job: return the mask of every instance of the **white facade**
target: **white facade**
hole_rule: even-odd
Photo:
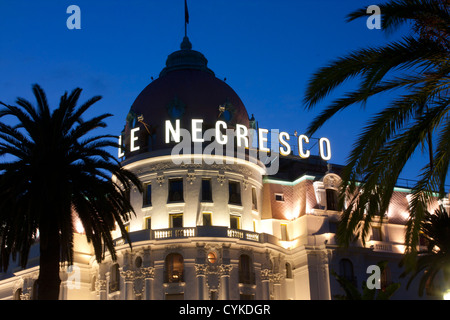
[[[113,262],[109,256],[101,263],[96,262],[92,249],[81,232],[75,236],[75,266],[71,269],[63,268],[60,299],[134,300],[138,299],[235,300],[242,299],[275,300],[298,299],[330,299],[343,292],[329,270],[352,273],[358,287],[368,278],[367,267],[383,260],[390,260],[390,279],[397,281],[402,270],[397,266],[402,253],[404,225],[387,223],[382,225],[381,238],[371,236],[365,249],[359,243],[345,250],[336,246],[334,225],[340,213],[326,209],[323,190],[327,185],[327,180],[339,178],[332,173],[319,180],[309,175],[290,183],[264,179],[264,166],[243,160],[233,164],[202,164],[174,165],[168,156],[147,157],[143,154],[141,159],[125,166],[137,174],[144,185],[151,184],[151,204],[144,204],[144,195],[132,189],[130,198],[137,214],[127,223],[133,249],[117,235],[116,246],[118,261]],[[263,216],[267,202],[264,192],[265,187],[282,188],[268,196],[278,195],[289,196],[285,188],[295,188],[296,184],[311,185],[294,194],[297,199],[308,199],[312,189],[317,203],[324,201],[320,209],[305,207],[299,215],[289,220]],[[13,269],[0,280],[0,299],[33,299],[34,282],[38,277],[37,256],[30,258],[30,268],[23,270]],[[169,183],[174,179],[182,180],[182,197],[174,201],[169,201]],[[240,203],[230,204],[229,181],[238,183],[241,197]],[[202,201],[202,182],[206,178],[211,184],[212,201]],[[406,291],[403,285],[395,297],[403,299],[417,297],[415,288]],[[31,254],[38,255],[36,246]]]
[[[129,130],[139,124],[140,131],[136,138],[146,142],[136,154],[130,148],[123,165],[138,176],[144,187],[143,195],[136,190],[130,190],[130,199],[137,214],[126,223],[133,248],[122,239],[119,231],[114,231],[118,261],[112,261],[109,255],[100,263],[95,260],[93,249],[87,242],[80,225],[76,223],[74,266],[69,269],[62,265],[60,298],[64,300],[80,299],[95,300],[154,300],[175,299],[198,300],[276,299],[329,300],[344,292],[331,274],[332,270],[355,282],[359,289],[368,276],[367,268],[383,260],[389,260],[389,271],[382,277],[383,285],[401,281],[402,285],[393,298],[418,298],[414,283],[407,292],[398,264],[402,256],[405,225],[408,214],[408,190],[397,188],[392,199],[392,205],[383,224],[374,222],[365,248],[359,241],[345,250],[336,246],[335,235],[339,214],[331,200],[339,185],[341,179],[319,158],[302,159],[291,155],[272,158],[283,162],[281,173],[269,177],[262,162],[223,156],[184,155],[185,164],[175,164],[169,150],[159,148],[163,143],[160,127],[165,119],[184,115],[187,124],[193,116],[205,115],[205,123],[220,120],[251,123],[245,108],[237,95],[206,66],[207,61],[202,54],[194,50],[186,36],[180,50],[171,54],[159,78],[147,87],[136,100],[127,118],[128,136],[124,136],[124,141],[130,143]],[[12,262],[7,273],[0,274],[0,299],[34,299],[39,269],[39,243],[32,247],[27,268],[23,271]],[[199,87],[198,93],[186,88],[193,83]],[[180,96],[167,94],[175,87]]]

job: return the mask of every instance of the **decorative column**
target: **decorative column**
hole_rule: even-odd
[[[105,279],[100,279],[96,281],[96,286],[98,289],[99,295],[99,299],[102,300],[107,300],[107,280]]]
[[[276,300],[280,300],[282,299],[281,294],[281,280],[283,279],[283,275],[280,273],[274,273],[272,276],[273,281],[274,285],[273,284],[274,298]]]
[[[135,276],[134,271],[130,270],[125,270],[127,271],[122,271],[120,272],[122,277],[124,278],[125,285],[124,296],[124,300],[130,300],[132,299],[133,287],[133,283]]]
[[[108,295],[107,294],[107,282],[108,284],[107,274],[109,274],[107,264],[105,263],[99,263],[98,277],[95,284],[97,290],[99,294],[99,299],[102,300],[107,300]]]
[[[230,300],[230,290],[229,286],[230,273],[233,267],[230,265],[227,265],[223,264],[219,266],[220,278],[220,283],[222,290],[222,300]]]
[[[198,300],[205,300],[206,279],[207,264],[195,264],[195,266],[197,281]]]
[[[270,280],[272,273],[270,269],[262,269],[261,271],[262,291],[262,300],[270,300]]]
[[[144,279],[145,290],[144,293],[144,300],[153,300],[154,298],[153,293],[154,273],[154,267],[143,267],[140,269]]]

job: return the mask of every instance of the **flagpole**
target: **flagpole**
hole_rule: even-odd
[[[187,4],[187,0],[184,1],[185,11],[185,37],[187,37],[187,25],[189,22],[189,16]]]

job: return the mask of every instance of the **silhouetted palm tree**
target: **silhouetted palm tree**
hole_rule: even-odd
[[[421,225],[421,234],[426,248],[417,252],[417,264],[412,264],[406,263],[406,269],[402,276],[406,276],[410,273],[410,278],[407,284],[407,288],[418,275],[421,275],[419,285],[419,295],[422,296],[426,287],[432,294],[440,293],[444,290],[450,290],[450,218],[444,207],[440,206],[433,214],[427,211]],[[407,256],[402,262],[404,263],[411,257]],[[436,283],[436,279],[445,280],[440,283]]]
[[[85,121],[81,118],[89,108],[102,97],[96,96],[89,100],[79,107],[76,106],[82,90],[78,88],[62,96],[58,108],[51,112],[44,92],[38,85],[34,85],[33,90],[37,103],[36,108],[29,102],[21,98],[16,99],[17,106],[8,105],[0,102],[4,107],[0,112],[0,119],[6,120],[12,118],[18,121],[15,126],[0,122],[0,156],[7,157],[0,165],[0,267],[7,270],[10,256],[15,260],[18,255],[20,265],[25,269],[31,245],[38,241],[40,248],[40,271],[38,281],[38,299],[58,299],[60,280],[59,276],[60,262],[73,263],[73,245],[74,219],[79,219],[83,225],[87,240],[93,244],[98,262],[104,255],[105,246],[111,253],[112,257],[116,258],[111,232],[117,223],[124,236],[128,237],[123,222],[134,212],[127,195],[127,191],[133,184],[141,190],[140,182],[132,173],[124,169],[104,148],[117,147],[116,137],[108,135],[91,136],[91,131],[97,128],[107,127],[104,120],[111,115],[104,114]]]
[[[315,106],[346,80],[360,77],[359,87],[332,102],[310,125],[308,132],[312,134],[337,113],[352,105],[365,104],[369,98],[397,90],[399,94],[383,110],[372,117],[354,145],[342,175],[343,181],[339,204],[340,209],[346,204],[338,230],[338,241],[346,246],[355,235],[364,241],[369,231],[370,223],[375,215],[383,215],[387,210],[400,173],[416,150],[428,145],[429,162],[424,168],[419,182],[414,186],[406,237],[407,252],[413,252],[417,246],[420,223],[426,211],[427,205],[433,198],[433,191],[439,191],[442,198],[445,194],[444,185],[450,162],[450,122],[448,118],[449,107],[450,71],[449,57],[450,53],[450,3],[446,0],[392,0],[380,5],[383,30],[388,33],[406,25],[411,26],[411,33],[400,40],[383,46],[357,50],[332,62],[314,74],[308,85],[305,101],[309,110]],[[359,18],[367,18],[366,7],[348,15],[349,21]],[[433,151],[431,144],[432,135],[436,144]]]

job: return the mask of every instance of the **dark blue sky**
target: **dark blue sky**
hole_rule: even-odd
[[[184,0],[132,0],[94,1],[78,0],[64,1],[46,0],[34,1],[30,0],[0,1],[0,101],[12,104],[18,96],[33,100],[31,85],[37,83],[43,87],[54,107],[64,92],[79,87],[84,89],[81,102],[95,95],[102,95],[103,99],[92,108],[91,115],[107,112],[114,114],[108,121],[108,133],[119,134],[124,125],[124,120],[135,98],[150,82],[151,77],[157,78],[169,53],[178,50],[184,34]],[[312,112],[305,111],[302,101],[308,79],[320,67],[354,49],[382,44],[399,37],[401,33],[386,36],[381,30],[369,30],[364,19],[349,23],[345,22],[346,15],[356,9],[378,3],[377,1],[351,0],[188,0],[190,19],[188,34],[194,49],[203,53],[218,78],[227,78],[227,82],[239,95],[247,108],[249,115],[254,114],[261,128],[303,133],[320,108]],[[326,136],[331,140],[334,163],[344,164],[352,144],[370,114],[384,107],[386,103],[384,99],[373,100],[363,111],[356,106],[338,115],[314,136]],[[74,4],[81,8],[81,30],[70,30],[66,27],[67,7]],[[406,170],[402,177],[412,179],[416,178],[421,160],[419,156]]]

